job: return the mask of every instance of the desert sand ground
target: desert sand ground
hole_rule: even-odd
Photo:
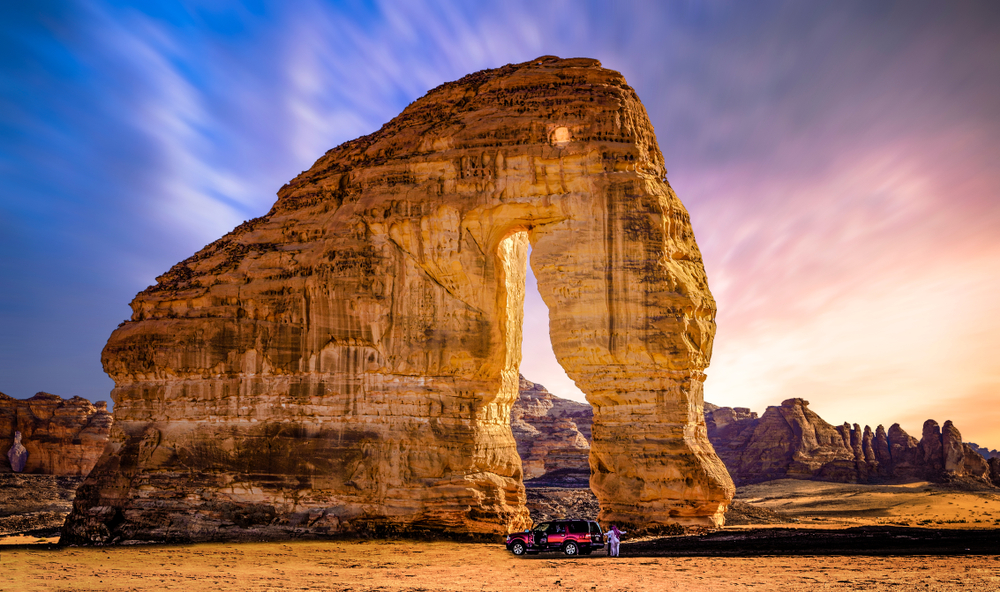
[[[609,558],[602,552],[572,559],[551,553],[516,559],[502,545],[398,540],[299,541],[284,543],[206,544],[179,546],[152,545],[99,548],[56,547],[51,536],[23,535],[0,540],[0,590],[22,591],[91,590],[260,590],[449,591],[571,589],[584,591],[707,590],[865,590],[1000,591],[1000,557],[994,554],[921,555],[835,554],[756,555],[752,543],[737,556],[667,557],[648,550],[656,541],[626,538],[621,558]],[[891,486],[864,486],[796,481],[778,481],[739,489],[737,498],[796,522],[772,525],[768,528],[793,528],[809,541],[813,530],[872,525],[912,525],[924,527],[981,530],[964,536],[996,537],[1000,546],[1000,530],[991,531],[1000,515],[1000,495],[990,491],[962,491],[925,483]],[[581,492],[566,492],[565,500],[581,500]],[[738,535],[748,527],[734,526],[723,530]]]
[[[16,591],[99,590],[117,591],[180,590],[191,592],[206,590],[466,591],[495,590],[705,591],[712,590],[934,590],[1000,590],[1000,558],[975,556],[951,557],[690,557],[678,558],[634,557],[609,558],[602,554],[570,559],[551,554],[516,559],[500,545],[397,541],[301,542],[283,543],[217,544],[99,548],[32,549],[22,548],[0,550],[0,589]]]

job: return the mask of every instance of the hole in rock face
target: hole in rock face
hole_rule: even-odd
[[[545,386],[548,391],[561,398],[589,405],[585,395],[568,375],[556,359],[550,339],[548,309],[540,294],[536,279],[530,264],[531,249],[529,246],[524,295],[524,312],[522,330],[522,358],[520,366],[520,373],[531,381]]]
[[[567,127],[557,127],[550,133],[550,142],[557,147],[563,147],[571,141],[571,135]]]

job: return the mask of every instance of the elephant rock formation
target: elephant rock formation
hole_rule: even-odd
[[[715,332],[715,308],[687,212],[671,188],[648,115],[624,77],[591,59],[543,58],[475,73],[432,90],[376,132],[336,147],[278,192],[278,200],[265,216],[247,222],[171,269],[132,301],[133,317],[113,333],[102,354],[103,367],[114,380],[115,421],[107,451],[80,490],[63,532],[63,542],[240,540],[356,532],[435,531],[487,536],[527,526],[522,467],[508,423],[517,396],[527,252],[549,315],[555,357],[586,394],[594,410],[591,482],[606,521],[645,527],[719,525],[734,486],[708,441],[702,410],[702,386]]]

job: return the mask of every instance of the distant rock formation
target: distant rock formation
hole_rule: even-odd
[[[920,441],[908,435],[898,424],[893,424],[887,432],[881,424],[874,432],[869,426],[850,425],[832,426],[808,408],[808,402],[798,397],[767,408],[761,417],[742,408],[716,408],[705,413],[709,438],[736,484],[740,485],[782,478],[792,478],[855,483],[872,483],[912,479],[924,479],[938,482],[959,479],[998,484],[991,476],[990,464],[972,447],[962,442],[959,431],[950,420],[940,427],[934,419],[925,421]]]
[[[770,407],[761,418],[744,408],[719,408],[705,414],[709,437],[737,485],[788,477],[808,478],[817,475],[823,466],[841,461],[853,461],[854,457],[849,440],[846,446],[840,431],[825,422],[809,409],[801,399],[793,399],[778,407]]]
[[[103,453],[113,420],[104,401],[94,405],[84,398],[76,397],[66,400],[56,395],[40,392],[28,399],[19,400],[0,393],[0,472],[17,472],[73,476],[86,476]],[[27,453],[26,463],[19,471],[7,454],[12,448],[17,431],[21,433],[21,442]]]
[[[976,445],[963,443],[958,429],[948,420],[942,427],[934,420],[925,421],[920,440],[910,436],[896,423],[887,430],[881,425],[874,430],[854,424],[830,425],[810,409],[805,399],[795,398],[768,408],[761,417],[747,408],[719,407],[705,402],[704,407],[709,439],[737,485],[787,478],[852,483],[875,483],[922,479],[937,482],[962,481],[1000,486],[1000,454],[986,460]],[[589,440],[590,406],[560,398],[522,377],[521,394],[512,411],[512,427],[522,460],[528,485],[575,487],[585,487],[588,449],[580,441],[581,436]]]
[[[968,445],[987,460],[994,458],[1000,458],[1000,450],[992,449],[987,449],[989,448],[979,446],[978,444],[969,442]]]
[[[524,473],[525,482],[530,485],[546,485],[587,487],[590,475],[589,457],[593,411],[590,405],[556,397],[542,385],[533,383],[520,376],[519,397],[511,411],[511,425]]]

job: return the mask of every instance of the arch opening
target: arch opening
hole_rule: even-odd
[[[589,455],[593,414],[591,405],[559,364],[553,352],[549,335],[548,309],[540,295],[530,263],[526,270],[523,321],[520,397],[511,414],[511,426],[522,463],[524,481],[526,489],[554,487],[589,490],[590,469]],[[561,496],[555,490],[547,489],[537,495],[572,498],[576,496]],[[597,518],[596,509],[590,518]],[[532,253],[529,245],[528,259]]]

